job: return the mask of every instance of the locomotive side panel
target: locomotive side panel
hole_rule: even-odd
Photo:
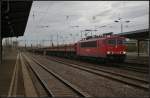
[[[82,56],[94,57],[98,57],[99,55],[98,41],[96,40],[94,41],[80,42],[78,43],[77,48],[77,55]]]
[[[99,56],[97,57],[100,57],[105,58],[106,56],[106,47],[107,49],[106,44],[104,38],[103,40],[99,40],[98,43],[98,50],[99,54],[98,52]]]

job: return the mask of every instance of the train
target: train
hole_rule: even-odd
[[[99,36],[94,36],[96,37],[89,36],[73,44],[65,45],[54,46],[52,47],[43,48],[47,55],[58,56],[62,57],[77,58],[81,58],[94,59],[102,61],[111,61],[120,62],[124,62],[125,58],[126,58],[126,54],[127,46],[125,44],[125,37],[123,37],[116,35],[113,34],[109,35],[105,34],[107,35]]]

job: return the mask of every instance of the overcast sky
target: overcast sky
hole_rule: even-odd
[[[41,42],[41,40],[45,40],[45,45],[50,45],[50,41],[48,40],[53,40],[54,44],[56,44],[58,36],[59,44],[66,43],[72,43],[81,39],[81,31],[87,29],[95,30],[93,29],[99,30],[96,32],[93,31],[92,35],[96,34],[97,35],[109,32],[120,33],[121,31],[121,22],[117,23],[113,21],[118,20],[119,16],[120,17],[122,18],[123,28],[123,32],[132,31],[140,29],[144,29],[148,28],[149,24],[149,1],[34,1],[32,5],[26,29],[23,37],[19,37],[18,40],[27,40],[29,45],[30,43],[36,44]],[[126,21],[131,21],[128,23],[124,22]],[[91,33],[85,32],[90,35]],[[84,37],[84,32],[82,36]],[[38,42],[36,41],[39,40]]]

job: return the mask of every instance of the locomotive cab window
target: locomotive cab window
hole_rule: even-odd
[[[125,44],[125,40],[121,39],[118,39],[117,42],[117,44],[121,45]]]
[[[125,40],[121,39],[110,39],[106,42],[110,45],[123,45],[125,42]]]
[[[109,39],[107,42],[109,43],[107,44],[114,45],[116,44],[116,40],[114,39]]]
[[[80,47],[84,48],[89,47],[97,47],[97,41],[92,41],[88,42],[82,42],[80,43]]]

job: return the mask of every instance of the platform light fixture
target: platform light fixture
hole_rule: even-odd
[[[117,21],[116,19],[114,22],[119,23],[121,23],[121,34],[123,31],[123,22],[127,23],[131,22],[128,20],[124,21],[121,19],[124,19],[119,17]]]

